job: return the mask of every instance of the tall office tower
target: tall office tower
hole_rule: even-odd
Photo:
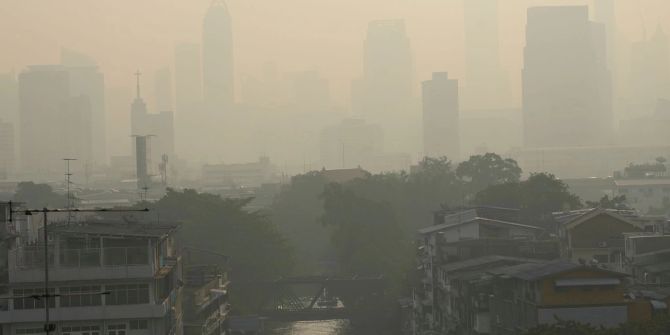
[[[460,157],[459,104],[459,98],[458,81],[454,79],[449,79],[447,72],[438,72],[432,74],[432,79],[422,82],[423,118],[423,149],[424,156],[431,157],[438,157],[445,156],[454,161],[458,161]]]
[[[651,38],[633,44],[631,52],[631,70],[629,80],[630,87],[629,94],[630,108],[636,111],[651,114],[655,107],[658,99],[670,99],[670,56],[667,36],[659,25]]]
[[[52,176],[57,173],[62,174],[62,159],[65,155],[62,138],[64,134],[66,121],[62,114],[62,107],[70,98],[69,74],[66,68],[56,65],[30,66],[19,75],[19,107],[20,159],[21,171],[29,176],[43,177]]]
[[[203,27],[203,43],[202,47],[203,65],[203,79],[204,101],[208,112],[220,114],[231,108],[234,103],[234,77],[233,44],[232,23],[229,11],[223,0],[215,0],[210,7],[205,15]]]
[[[70,94],[72,98],[86,97],[89,104],[90,114],[90,128],[91,136],[89,140],[91,149],[89,154],[77,156],[73,156],[94,164],[106,164],[107,160],[106,151],[106,120],[105,97],[105,87],[103,74],[99,72],[96,66],[76,67],[67,66],[66,68],[69,74]]]
[[[616,0],[594,0],[594,21],[602,24],[605,26],[607,51],[607,61],[608,68],[613,72],[617,68],[616,63],[617,48],[616,45],[617,34],[616,19]]]
[[[5,180],[13,173],[15,165],[14,166],[15,158],[15,134],[13,125],[0,119],[0,180]]]
[[[87,55],[68,49],[61,49],[61,63],[68,71],[70,86],[70,96],[74,97],[85,96],[89,98],[91,113],[91,136],[90,140],[91,148],[91,152],[85,163],[102,164],[106,164],[107,160],[105,91],[104,75],[100,72],[94,59]],[[75,156],[83,160],[84,156]]]
[[[18,111],[18,84],[14,73],[2,73],[0,76],[0,118],[7,122],[17,125]]]
[[[170,70],[167,66],[158,70],[154,74],[154,94],[156,105],[156,109],[159,111],[170,111],[174,110],[173,105],[172,82],[172,78]]]
[[[410,41],[406,33],[405,24],[402,20],[372,21],[368,27],[364,48],[363,76],[352,83],[352,110],[357,117],[362,117],[373,123],[381,125],[386,135],[385,140],[385,145],[390,148],[405,150],[405,152],[414,152],[413,148],[408,147],[409,142],[405,136],[408,132],[409,120],[412,116],[412,84],[413,70]]]
[[[610,144],[613,127],[613,119],[611,101],[611,79],[607,67],[605,33],[603,25],[589,21],[587,6],[557,6],[555,7],[529,7],[526,34],[526,46],[524,50],[523,90],[524,145],[530,147],[585,146]]]
[[[464,0],[465,45],[466,73],[463,104],[471,109],[481,109],[502,108],[511,104],[506,79],[500,65],[499,38],[498,0]]]

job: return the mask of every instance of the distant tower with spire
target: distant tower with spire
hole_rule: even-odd
[[[222,113],[229,109],[234,103],[234,76],[233,43],[232,24],[230,14],[226,5],[223,0],[214,0],[206,13],[203,24],[203,39],[202,43],[203,71],[203,81],[204,99],[206,107],[210,113]]]
[[[144,122],[148,113],[146,104],[141,96],[140,79],[142,74],[138,69],[134,74],[136,77],[136,96],[132,103],[131,108],[131,135],[143,135],[142,130],[146,128]]]

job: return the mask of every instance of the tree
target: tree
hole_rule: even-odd
[[[32,182],[20,182],[17,187],[14,197],[14,201],[25,203],[25,206],[29,208],[38,208],[51,207],[62,208],[67,206],[67,195],[56,193],[50,185],[46,184],[36,184]]]
[[[472,156],[466,161],[459,164],[456,170],[457,177],[467,183],[470,194],[474,194],[490,186],[500,184],[518,182],[521,176],[522,171],[515,160],[511,159],[505,159],[494,153],[486,153],[486,154]]]
[[[331,252],[332,248],[329,237],[329,228],[319,223],[323,212],[323,201],[320,197],[327,182],[320,172],[314,171],[295,176],[291,179],[291,183],[283,186],[280,192],[274,199],[270,212],[271,219],[277,228],[290,242],[295,248],[297,271],[307,274],[320,273],[324,271],[318,264]]]
[[[620,209],[624,210],[631,209],[626,202],[626,196],[624,195],[613,196],[611,199],[608,195],[604,195],[599,201],[586,201],[586,206],[594,208],[615,209]]]
[[[323,224],[333,228],[332,239],[338,258],[342,273],[349,275],[385,275],[388,279],[397,294],[402,285],[407,272],[411,268],[413,256],[411,237],[406,234],[398,221],[394,211],[390,204],[364,198],[357,195],[352,191],[339,184],[329,184],[323,194],[324,204]]]
[[[582,207],[581,200],[575,195],[569,192],[567,185],[553,175],[545,173],[535,173],[530,176],[528,180],[515,183],[508,183],[491,186],[477,194],[475,198],[476,205],[516,208],[520,208],[522,218],[525,222],[536,225],[545,226],[551,222],[551,213],[558,211],[576,209]]]

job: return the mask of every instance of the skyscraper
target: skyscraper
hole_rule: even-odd
[[[0,180],[7,179],[10,174],[14,172],[15,152],[15,134],[13,125],[0,119]]]
[[[655,107],[658,99],[670,99],[670,52],[667,35],[663,31],[659,24],[650,39],[633,43],[631,51],[631,67],[629,81],[629,99],[631,107],[636,111],[651,114]]]
[[[371,22],[368,26],[367,35],[364,46],[363,76],[352,83],[352,110],[356,116],[364,118],[370,122],[381,125],[386,135],[385,146],[406,152],[414,152],[413,144],[405,135],[410,133],[412,113],[412,86],[413,70],[410,40],[407,35],[404,20],[383,20]]]
[[[69,112],[75,107],[70,99],[89,100],[87,96],[72,97],[69,72],[65,67],[58,65],[43,65],[30,67],[19,75],[19,97],[20,141],[21,172],[31,176],[48,177],[62,174],[62,158],[73,153],[77,149],[69,147],[70,141],[63,138],[76,137],[82,140],[87,137],[86,134],[91,132],[92,126],[85,121],[90,119],[90,102],[87,108],[78,103],[76,113]],[[76,152],[76,158],[82,159],[91,159],[86,152]],[[71,125],[81,125],[82,127],[71,127]]]
[[[613,119],[611,103],[611,80],[607,65],[604,25],[588,21],[588,6],[557,6],[555,7],[533,7],[528,10],[526,37],[526,46],[524,50],[523,91],[524,143],[528,147],[584,146],[609,144],[613,127]]]
[[[16,125],[18,116],[18,84],[14,73],[2,73],[0,76],[0,117],[5,121]]]
[[[174,67],[176,111],[180,116],[193,114],[193,109],[201,104],[203,97],[202,87],[203,83],[202,78],[202,67],[200,45],[192,43],[183,43],[176,46],[175,51],[175,67]]]
[[[449,79],[447,72],[437,72],[432,74],[432,79],[422,82],[423,118],[423,155],[429,157],[438,157],[445,156],[454,161],[458,161],[460,154],[459,107],[458,81],[454,79]]]
[[[465,45],[466,67],[466,74],[464,91],[465,95],[464,103],[469,108],[481,109],[500,108],[510,104],[506,80],[500,65],[499,38],[498,0],[464,0]]]
[[[68,72],[70,87],[70,96],[74,97],[87,96],[89,101],[91,113],[90,118],[91,127],[90,147],[91,151],[89,155],[86,163],[104,164],[107,162],[106,133],[105,83],[103,74],[99,71],[98,67],[93,58],[81,53],[66,49],[61,49],[61,64],[65,67]],[[82,160],[85,156],[77,156]]]
[[[233,44],[232,23],[229,11],[223,0],[215,0],[210,7],[205,15],[203,27],[203,43],[202,47],[203,65],[203,78],[204,100],[209,113],[222,113],[233,106],[234,102],[234,77]]]

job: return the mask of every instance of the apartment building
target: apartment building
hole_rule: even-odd
[[[69,224],[63,223],[49,224],[47,255],[46,260],[43,239],[29,236],[43,234],[42,224],[35,218],[13,225],[15,240],[10,246],[7,255],[7,288],[1,298],[0,325],[3,334],[45,334],[45,299],[49,304],[51,334],[72,335],[182,335],[181,285],[181,259],[175,238],[176,225],[106,221],[87,221]],[[49,264],[49,299],[40,298],[45,292],[45,261]]]

